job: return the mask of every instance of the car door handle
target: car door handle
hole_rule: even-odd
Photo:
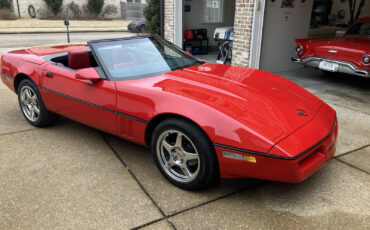
[[[46,76],[52,78],[54,77],[54,74],[49,72],[46,72]]]

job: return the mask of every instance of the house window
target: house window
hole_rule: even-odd
[[[131,3],[135,2],[136,3],[140,3],[142,1],[140,0],[127,0],[127,3]]]
[[[203,23],[223,23],[223,6],[224,0],[204,0],[203,11]]]

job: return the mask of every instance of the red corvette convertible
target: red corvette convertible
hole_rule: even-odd
[[[39,127],[53,124],[60,115],[151,148],[155,162],[163,175],[173,184],[186,189],[200,188],[219,178],[255,178],[286,182],[300,182],[315,172],[334,156],[338,126],[335,111],[324,102],[296,84],[270,73],[248,68],[201,62],[156,35],[132,38],[89,41],[88,45],[72,45],[31,48],[8,52],[2,55],[1,66],[2,81],[18,95],[20,108],[26,120],[33,125]]]
[[[313,67],[318,68],[324,71],[335,72],[340,72],[365,77],[370,77],[370,17],[357,20],[347,31],[342,37],[332,38],[318,38],[296,39],[297,46],[296,48],[297,58],[290,58],[293,62]]]

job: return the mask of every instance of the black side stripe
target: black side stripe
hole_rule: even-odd
[[[14,77],[2,72],[1,73],[2,76],[14,79]]]
[[[126,117],[146,124],[149,122],[143,119],[126,114],[98,105],[82,100],[65,94],[49,89],[42,87],[39,86],[38,88],[52,93],[57,95],[65,97],[69,99],[73,100],[89,105],[106,111],[114,113],[118,115]]]
[[[336,120],[336,117],[332,126],[331,130],[328,135],[327,135],[315,144],[310,147],[294,157],[289,157],[279,156],[271,154],[254,151],[226,145],[215,143],[213,143],[214,146],[223,148],[227,149],[241,152],[246,153],[262,156],[280,159],[287,160],[294,160],[308,153],[319,145],[324,141],[333,133],[337,118]]]

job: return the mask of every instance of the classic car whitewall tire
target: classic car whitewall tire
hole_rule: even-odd
[[[164,121],[155,128],[152,136],[151,147],[152,153],[157,166],[163,175],[172,183],[180,188],[189,189],[199,189],[211,183],[216,177],[218,171],[217,158],[211,143],[202,130],[191,122],[183,119],[172,118]]]
[[[29,79],[24,79],[26,80],[22,80],[18,88],[18,99],[21,111],[26,120],[32,125],[37,127],[41,127],[45,126],[50,125],[56,122],[59,116],[47,110],[43,102],[40,94],[38,90],[36,85]]]

